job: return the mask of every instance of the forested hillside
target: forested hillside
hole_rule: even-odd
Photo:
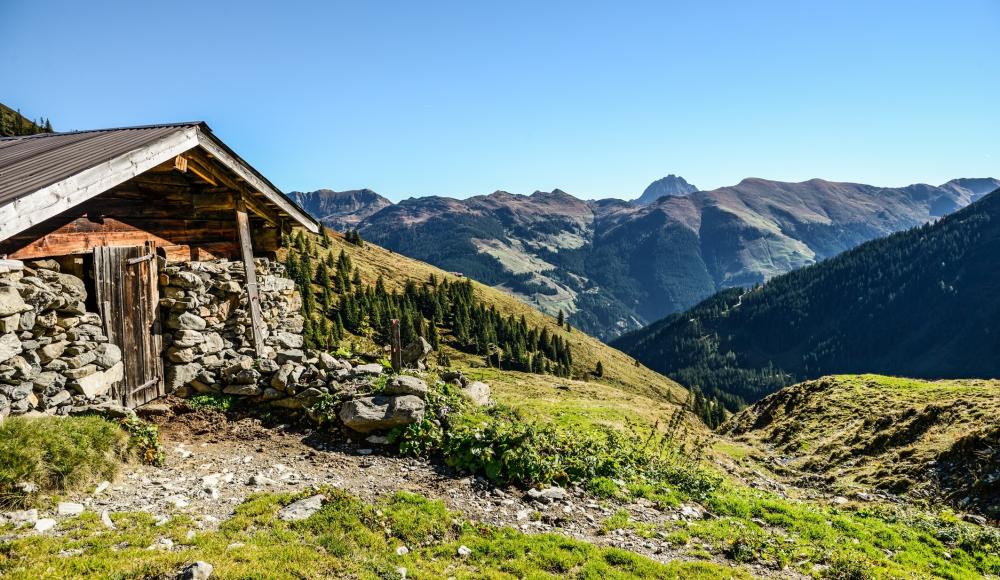
[[[687,386],[701,389],[734,409],[796,381],[829,374],[869,372],[925,378],[999,377],[1000,371],[1000,271],[996,266],[1000,250],[1000,190],[940,221],[865,244],[819,264],[778,277],[752,290],[732,289],[716,294],[688,311],[677,314],[611,343]]]
[[[309,343],[326,348],[346,347],[379,348],[388,343],[387,325],[390,318],[400,318],[404,344],[419,334],[439,347],[431,358],[435,364],[487,368],[500,366],[504,371],[519,370],[532,372],[556,382],[564,377],[599,382],[658,400],[684,403],[689,393],[674,382],[557,318],[538,312],[513,297],[465,277],[460,277],[361,240],[354,231],[347,234],[330,233],[326,236],[296,235],[290,241],[291,251],[282,251],[281,258],[299,283],[310,322],[306,330]],[[704,413],[721,412],[701,401]]]
[[[22,115],[20,110],[15,110],[0,103],[0,137],[31,135],[39,133],[49,133],[53,132],[52,125],[48,118],[41,118],[33,121]]]

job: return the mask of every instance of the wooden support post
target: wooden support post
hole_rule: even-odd
[[[402,370],[401,348],[400,325],[398,319],[391,319],[390,343],[391,353],[390,361],[393,369],[397,374]]]
[[[237,226],[240,247],[245,270],[247,291],[253,329],[253,334],[256,354],[260,356],[264,354],[265,329],[262,317],[257,279],[253,257],[252,245],[250,236],[249,219],[245,203],[241,195],[236,195],[235,199]]]

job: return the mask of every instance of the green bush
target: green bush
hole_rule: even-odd
[[[100,417],[82,417],[8,418],[0,424],[0,503],[8,505],[20,504],[29,498],[14,487],[21,482],[29,482],[38,486],[39,492],[60,492],[79,488],[102,479],[109,479],[115,474],[120,463],[128,457],[128,436],[114,423]]]
[[[144,421],[133,415],[121,421],[122,428],[129,434],[128,447],[142,463],[158,466],[162,466],[165,460],[165,453],[159,439],[159,429],[157,425]]]
[[[191,397],[187,399],[188,404],[193,408],[198,409],[214,409],[224,413],[230,410],[234,404],[235,397],[223,394],[213,393],[202,393]]]

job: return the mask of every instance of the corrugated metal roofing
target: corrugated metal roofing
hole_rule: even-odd
[[[199,123],[176,124],[35,135],[0,139],[0,205],[6,204],[25,195],[63,180],[84,170],[146,145],[174,132],[199,125]]]
[[[282,197],[307,220],[315,224],[315,220],[213,134],[207,124],[200,122],[179,123],[117,128],[0,138],[0,208],[18,199],[125,154],[140,149],[174,133],[195,127],[271,188],[275,194]]]

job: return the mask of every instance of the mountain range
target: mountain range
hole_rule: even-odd
[[[726,289],[692,308],[613,341],[612,345],[685,385],[699,388],[734,409],[800,380],[816,378],[828,374],[869,372],[923,378],[1000,378],[1000,270],[996,267],[1000,249],[1000,189],[940,220],[864,244],[821,263],[777,277],[754,289]]]
[[[815,180],[795,183],[749,178],[733,186],[700,192],[680,177],[670,176],[652,183],[637,200],[582,200],[558,189],[524,196],[501,191],[460,200],[435,196],[407,199],[395,205],[370,190],[293,192],[293,197],[324,223],[337,229],[358,229],[364,237],[390,249],[498,287],[553,315],[562,309],[574,325],[607,341],[691,306],[725,288],[753,285],[843,252],[863,242],[939,218],[965,206],[1000,185],[996,179],[955,179],[939,186],[919,184],[896,188]]]

